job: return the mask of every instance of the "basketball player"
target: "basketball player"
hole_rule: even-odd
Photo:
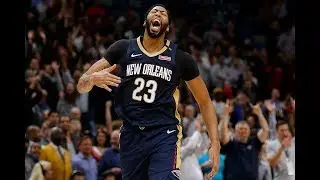
[[[179,93],[178,86],[181,78],[186,81],[200,108],[202,115],[206,122],[206,125],[211,142],[211,147],[209,152],[213,167],[211,177],[217,172],[219,165],[220,142],[218,138],[216,113],[203,80],[199,77],[199,71],[195,62],[190,55],[178,49],[176,45],[165,39],[165,35],[169,30],[170,20],[170,12],[162,5],[154,5],[147,11],[143,25],[145,29],[144,35],[134,39],[117,41],[108,48],[106,56],[91,66],[87,72],[83,74],[78,83],[77,88],[80,93],[85,93],[90,91],[94,85],[105,89],[111,91],[110,86],[115,86],[115,109],[117,113],[124,121],[120,131],[121,132],[120,145],[120,153],[122,176],[124,180],[164,180],[179,179],[181,162],[180,155],[180,149],[182,134],[181,119],[177,110],[179,99]],[[117,73],[119,77],[112,74],[117,66],[121,70]]]

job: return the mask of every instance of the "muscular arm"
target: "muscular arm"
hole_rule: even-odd
[[[210,97],[206,87],[202,79],[199,76],[189,81],[187,81],[187,84],[198,104],[202,115],[205,121],[208,132],[208,135],[210,139],[211,143],[219,141],[218,130],[217,116]]]
[[[176,61],[178,62],[176,62],[180,70],[180,73],[182,78],[187,84],[189,88],[196,100],[199,106],[202,116],[205,121],[208,133],[208,135],[212,143],[215,141],[219,141],[218,132],[218,126],[216,113],[212,103],[207,89],[205,84],[201,78],[199,74],[199,72],[198,67],[196,63],[193,59],[191,55],[184,52],[180,50],[177,50]]]
[[[79,80],[77,85],[77,89],[79,93],[86,93],[90,91],[92,89],[93,85],[89,80],[92,73],[100,71],[106,68],[110,67],[110,65],[108,61],[104,58],[102,58],[91,66],[88,70],[88,71],[83,74]]]
[[[100,71],[111,66],[111,65],[119,63],[124,56],[126,52],[129,45],[129,41],[127,40],[119,40],[111,45],[107,50],[105,58],[103,58],[98,61],[91,66],[86,73],[83,74],[79,80],[77,87],[77,89],[80,93],[84,93],[88,92],[92,89],[93,85],[90,81],[90,76],[92,73]]]

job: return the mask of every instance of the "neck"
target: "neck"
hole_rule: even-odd
[[[84,153],[82,151],[82,153],[84,157],[89,158],[90,156],[90,154]]]
[[[119,149],[119,147],[115,145],[111,145],[112,148],[115,149]]]
[[[237,138],[239,142],[243,143],[247,143],[248,139],[249,138],[241,138],[239,137]]]
[[[163,48],[163,47],[165,43],[164,41],[164,37],[162,36],[161,36],[157,38],[152,38],[148,35],[146,31],[144,33],[142,44],[146,51],[150,53],[156,52]]]

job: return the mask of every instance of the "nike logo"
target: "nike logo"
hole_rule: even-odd
[[[173,131],[167,130],[167,134],[170,134],[176,131],[177,130],[171,130]]]
[[[132,53],[131,56],[132,58],[137,57],[143,55],[141,54],[136,54]]]

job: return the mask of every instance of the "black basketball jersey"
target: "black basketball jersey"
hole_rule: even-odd
[[[178,87],[181,79],[181,71],[176,62],[176,58],[177,46],[168,40],[165,40],[165,45],[161,50],[156,53],[150,54],[144,48],[141,41],[141,37],[136,38],[138,39],[127,40],[127,46],[126,51],[122,51],[124,56],[115,62],[120,65],[120,71],[118,75],[121,77],[121,82],[118,88],[114,89],[115,97],[114,95],[115,110],[118,115],[125,121],[135,126],[155,126],[175,124],[179,124],[181,120],[177,108],[180,96]],[[111,57],[107,57],[108,62]],[[111,59],[111,65],[113,63]]]

